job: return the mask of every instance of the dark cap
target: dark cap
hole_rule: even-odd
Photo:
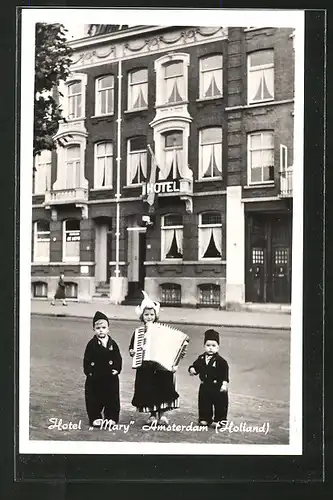
[[[215,341],[219,344],[220,343],[219,334],[218,332],[213,329],[210,329],[206,331],[204,335],[204,344],[208,341]]]
[[[106,320],[109,325],[109,320],[107,316],[103,313],[99,311],[97,311],[94,316],[93,319],[93,327],[97,321],[102,320]]]

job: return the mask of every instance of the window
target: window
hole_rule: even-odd
[[[183,259],[183,225],[182,216],[177,214],[170,214],[162,217],[161,234],[161,256],[162,260],[169,259]]]
[[[47,298],[48,288],[48,287],[47,283],[43,282],[36,282],[32,284],[33,293],[33,297],[38,298]]]
[[[161,305],[167,306],[169,305],[174,307],[176,306],[180,306],[181,304],[181,287],[179,284],[167,283],[166,283],[161,285]]]
[[[262,183],[274,181],[274,136],[272,132],[251,133],[248,137],[248,183],[251,184]]]
[[[109,75],[100,78],[96,80],[96,101],[95,114],[98,115],[112,114],[114,111],[114,79],[113,75]]]
[[[222,55],[213,55],[208,57],[202,58],[200,60],[200,98],[204,99],[207,98],[212,98],[221,97],[223,93],[223,59]]]
[[[145,136],[139,136],[128,140],[127,145],[127,185],[133,185],[140,184],[146,180],[147,176],[147,145]]]
[[[111,142],[104,142],[95,144],[95,158],[94,181],[94,188],[112,187],[112,174],[113,152],[113,146]]]
[[[41,220],[34,223],[34,262],[49,262],[50,258],[50,226],[49,221]]]
[[[129,73],[128,82],[128,110],[136,110],[140,109],[147,108],[148,102],[148,73],[147,69],[141,69]]]
[[[82,82],[78,81],[68,84],[68,115],[69,119],[81,118],[82,114]]]
[[[199,179],[222,177],[222,128],[218,127],[202,129],[199,134]]]
[[[273,50],[261,50],[248,55],[248,103],[252,104],[265,101],[274,100],[274,54]]]
[[[45,150],[35,157],[35,173],[34,177],[35,181],[34,186],[34,194],[44,194],[45,192],[50,190],[51,186],[51,151]]]
[[[80,145],[73,145],[66,148],[66,189],[72,189],[80,187]]]
[[[219,285],[211,284],[203,284],[199,286],[199,302],[201,306],[212,307],[219,307],[220,305],[220,287]]]
[[[208,213],[199,214],[199,260],[206,259],[213,259],[222,258],[222,225],[221,214],[216,212],[206,212]]]
[[[163,65],[164,75],[164,90],[163,95],[165,104],[180,102],[185,100],[185,87],[184,70],[184,66],[183,61],[177,61],[175,62],[168,62]]]
[[[65,220],[64,223],[63,253],[63,261],[79,262],[80,258],[80,220]]]
[[[65,295],[67,299],[73,299],[78,297],[78,286],[76,283],[72,282],[65,282]]]
[[[160,164],[159,176],[159,180],[170,180],[179,178],[184,169],[184,158],[183,139],[183,135],[182,131],[169,131],[162,135],[163,143],[163,158],[161,166]]]

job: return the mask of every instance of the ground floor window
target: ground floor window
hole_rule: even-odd
[[[199,286],[199,303],[201,306],[214,307],[219,307],[220,303],[220,287],[219,285],[211,284],[204,284]]]
[[[183,225],[182,216],[179,214],[170,214],[162,217],[161,234],[161,256],[162,260],[167,259],[183,259]]]
[[[33,292],[33,297],[38,298],[47,298],[48,287],[47,283],[43,282],[36,282],[32,284]]]
[[[76,283],[72,282],[66,282],[65,285],[65,292],[66,298],[75,299],[78,297],[78,287]]]
[[[180,306],[181,304],[181,286],[177,284],[170,283],[166,283],[161,285],[161,304],[163,305],[176,306]]]
[[[65,220],[64,223],[64,228],[63,251],[63,261],[70,261],[79,262],[80,258],[80,220]]]
[[[49,262],[50,258],[50,226],[49,221],[45,220],[41,220],[34,223],[34,253],[33,257],[35,262]]]

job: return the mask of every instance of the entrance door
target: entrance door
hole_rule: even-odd
[[[144,290],[145,271],[145,267],[144,263],[146,258],[146,233],[144,232],[140,232],[139,235],[139,259],[138,263],[139,269],[139,284],[140,290]]]
[[[283,214],[254,214],[247,217],[247,229],[246,240],[247,244],[246,261],[246,302],[258,302],[289,303],[291,299],[291,225],[290,216]]]
[[[128,228],[127,235],[128,233],[128,295],[125,301],[142,300],[142,295],[141,290],[144,290],[145,268],[144,264],[146,256],[146,238],[145,229],[138,227]]]

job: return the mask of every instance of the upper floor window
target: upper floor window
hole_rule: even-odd
[[[75,188],[80,187],[80,164],[81,160],[80,151],[80,145],[71,145],[66,148],[66,157],[65,164],[66,162],[65,175],[65,183],[66,189],[71,189]]]
[[[127,143],[127,185],[131,185],[140,184],[146,180],[147,176],[147,144],[145,136],[140,136],[129,139]]]
[[[160,166],[159,177],[162,180],[170,180],[179,178],[184,166],[184,158],[183,135],[183,131],[174,130],[172,131],[168,131],[163,134],[163,155],[162,161]]]
[[[51,188],[51,151],[47,150],[43,150],[40,155],[36,155],[35,160],[35,173],[34,180],[35,178],[34,189],[34,194],[43,194]]]
[[[148,73],[147,69],[141,69],[130,72],[128,78],[128,110],[137,110],[147,108],[148,104]]]
[[[266,131],[257,133],[249,134],[248,139],[248,184],[262,183],[274,181],[274,136],[273,132]]]
[[[274,100],[274,50],[259,50],[261,51],[254,52],[248,55],[248,103],[252,104],[265,101]]]
[[[109,76],[104,76],[96,80],[96,89],[95,114],[98,115],[112,114],[114,111],[114,79],[113,75],[107,75]]]
[[[212,127],[200,130],[199,135],[199,179],[222,177],[222,127]]]
[[[170,214],[162,216],[161,233],[161,260],[170,259],[183,259],[183,225],[182,216],[179,214]]]
[[[113,146],[111,142],[102,142],[95,145],[95,151],[94,174],[94,188],[112,187],[112,174],[113,152]]]
[[[179,104],[187,101],[188,97],[188,76],[189,54],[177,53],[163,56],[155,61],[156,81],[156,106]]]
[[[223,59],[222,55],[214,55],[206,57],[200,59],[200,77],[199,94],[202,99],[208,98],[212,98],[221,97],[223,93]]]
[[[49,221],[45,220],[41,220],[34,223],[34,245],[33,256],[35,262],[49,262],[50,258],[50,226]]]
[[[78,118],[82,116],[82,81],[77,81],[68,85],[68,118],[73,119]]]
[[[79,262],[80,258],[80,221],[78,220],[70,219],[63,222],[63,261]]]
[[[199,260],[204,259],[214,259],[222,257],[222,225],[221,214],[217,212],[207,212],[205,213],[199,214]]]

